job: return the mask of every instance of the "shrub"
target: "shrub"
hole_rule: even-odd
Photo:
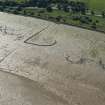
[[[94,29],[98,28],[96,26],[96,22],[93,22],[91,27]]]

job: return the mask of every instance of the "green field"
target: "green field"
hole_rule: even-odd
[[[105,10],[105,0],[88,0],[88,1],[90,8],[97,10]]]
[[[90,8],[94,10],[99,10],[97,11],[102,10],[100,11],[105,10],[105,0],[75,0],[77,1],[81,1],[86,2],[86,3],[89,7]]]

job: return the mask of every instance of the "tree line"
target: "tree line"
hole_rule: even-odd
[[[10,0],[6,0],[4,1],[0,1],[0,5],[2,9],[6,7],[7,6],[11,6],[11,7],[15,6],[23,8],[21,7],[30,7],[31,5],[31,7],[46,8],[50,11],[51,9],[52,11],[53,6],[57,5],[55,6],[58,6],[56,8],[60,10],[64,10],[66,12],[72,11],[75,12],[81,12],[85,14],[85,12],[87,9],[87,7],[85,3],[83,2],[76,1],[78,2],[74,1],[62,0],[24,0],[24,2],[22,1],[23,2],[18,2],[18,0],[8,1]]]

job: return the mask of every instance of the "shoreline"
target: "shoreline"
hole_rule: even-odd
[[[90,27],[91,28],[80,25],[76,25],[62,22],[57,22],[49,19],[41,18],[43,17],[31,16],[19,14],[15,14],[10,12],[2,12],[0,13],[5,13],[13,15],[22,16],[32,18],[40,19],[45,21],[52,22],[58,24],[64,25],[71,26],[83,29],[92,31],[101,33],[105,34],[105,31],[103,30],[93,29]]]

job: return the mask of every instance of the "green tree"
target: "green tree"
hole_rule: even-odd
[[[102,17],[105,18],[105,11],[102,11]]]

